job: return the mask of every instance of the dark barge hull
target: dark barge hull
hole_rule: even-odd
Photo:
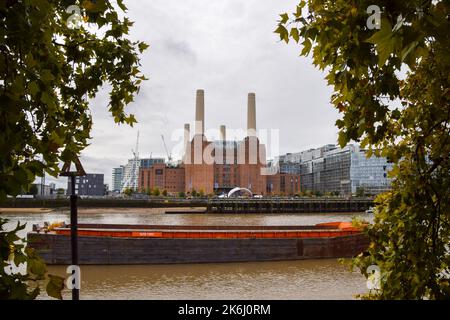
[[[356,234],[334,237],[302,238],[250,238],[226,239],[170,238],[136,238],[93,236],[79,236],[79,263],[83,265],[160,264],[201,263],[272,261],[352,257],[364,251],[368,246],[368,240],[366,236],[360,233]],[[28,234],[28,245],[36,249],[42,258],[49,264],[69,265],[71,261],[70,242],[70,236],[52,233],[37,233],[33,232]]]

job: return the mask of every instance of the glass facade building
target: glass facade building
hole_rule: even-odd
[[[124,170],[124,166],[121,166],[117,168],[113,168],[112,175],[112,191],[116,192],[120,192],[122,190],[123,178]]]
[[[301,183],[302,191],[307,191],[345,195],[355,194],[360,190],[367,195],[374,195],[386,191],[390,188],[390,180],[387,176],[388,171],[392,168],[392,164],[388,162],[386,158],[374,156],[367,158],[365,150],[356,145],[349,145],[344,148],[339,148],[334,145],[327,145],[320,148],[307,150],[302,152],[283,155],[278,158],[281,173],[299,173],[301,176]]]
[[[140,168],[149,168],[153,166],[155,164],[160,164],[165,163],[165,159],[163,158],[144,158],[140,159]]]

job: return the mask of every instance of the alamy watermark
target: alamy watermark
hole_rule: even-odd
[[[71,275],[66,279],[66,287],[71,290],[74,289],[81,289],[81,270],[79,266],[77,265],[71,265],[67,267],[66,272],[67,273]]]
[[[382,13],[383,13],[381,9],[378,5],[370,5],[366,10],[367,14],[369,14],[369,16],[366,21],[366,25],[368,29],[372,30],[377,29],[377,30],[381,29],[382,19]],[[406,20],[401,14],[397,17],[397,21],[392,31],[394,32],[398,30],[402,27]],[[424,16],[424,12],[423,8],[419,7],[417,7],[415,12],[419,19],[422,19]]]
[[[81,28],[83,21],[84,21],[82,16],[80,7],[76,5],[70,5],[70,6],[66,8],[66,13],[72,14],[68,17],[68,18],[66,22],[67,27],[71,28],[72,29],[77,29]]]
[[[380,268],[376,265],[371,265],[366,269],[366,273],[368,274],[367,278],[366,285],[369,290],[381,290],[381,283],[382,273]]]

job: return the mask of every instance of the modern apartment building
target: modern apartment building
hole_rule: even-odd
[[[84,176],[77,176],[75,182],[75,192],[77,195],[92,196],[101,196],[105,195],[104,174],[95,174],[91,173]],[[72,191],[71,188],[71,183],[69,178],[68,183],[67,194],[70,195]]]
[[[124,166],[119,166],[121,167],[113,168],[112,173],[112,188],[111,188],[113,192],[119,192],[122,190],[123,178],[124,170]]]
[[[326,145],[320,148],[312,149],[297,153],[291,153],[279,157],[279,162],[280,172],[285,173],[299,173],[301,177],[301,186],[303,191],[309,190],[313,192],[319,192],[323,194],[329,192],[341,195],[345,195],[356,194],[360,189],[360,192],[369,195],[374,195],[386,191],[390,188],[390,180],[387,175],[389,170],[392,169],[392,164],[388,162],[386,158],[373,156],[367,158],[365,150],[356,145],[349,145],[344,148],[340,148],[334,145]]]

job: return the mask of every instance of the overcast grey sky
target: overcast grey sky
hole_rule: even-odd
[[[229,128],[245,128],[247,92],[256,92],[257,124],[258,129],[280,129],[280,153],[296,152],[330,143],[337,143],[337,130],[334,124],[339,115],[330,104],[331,88],[326,85],[323,73],[313,67],[311,59],[299,57],[300,47],[294,43],[288,45],[278,40],[278,35],[274,33],[280,13],[294,10],[299,0],[280,1],[276,0],[145,0],[139,1],[127,0],[128,16],[135,22],[130,37],[147,42],[151,46],[142,56],[142,69],[149,80],[144,83],[134,103],[128,106],[128,112],[134,113],[139,123],[132,128],[125,125],[117,126],[107,111],[107,94],[100,94],[93,102],[92,114],[94,123],[91,144],[82,154],[81,159],[87,173],[105,173],[105,183],[111,184],[111,169],[127,162],[136,141],[136,132],[140,130],[140,144],[139,149],[141,157],[165,155],[160,134],[165,136],[170,149],[173,145],[169,139],[174,130],[182,128],[184,123],[190,123],[193,129],[196,89],[205,89],[205,128],[217,128],[223,123]],[[65,179],[60,179],[58,184],[65,187]],[[47,177],[47,182],[54,180]]]

